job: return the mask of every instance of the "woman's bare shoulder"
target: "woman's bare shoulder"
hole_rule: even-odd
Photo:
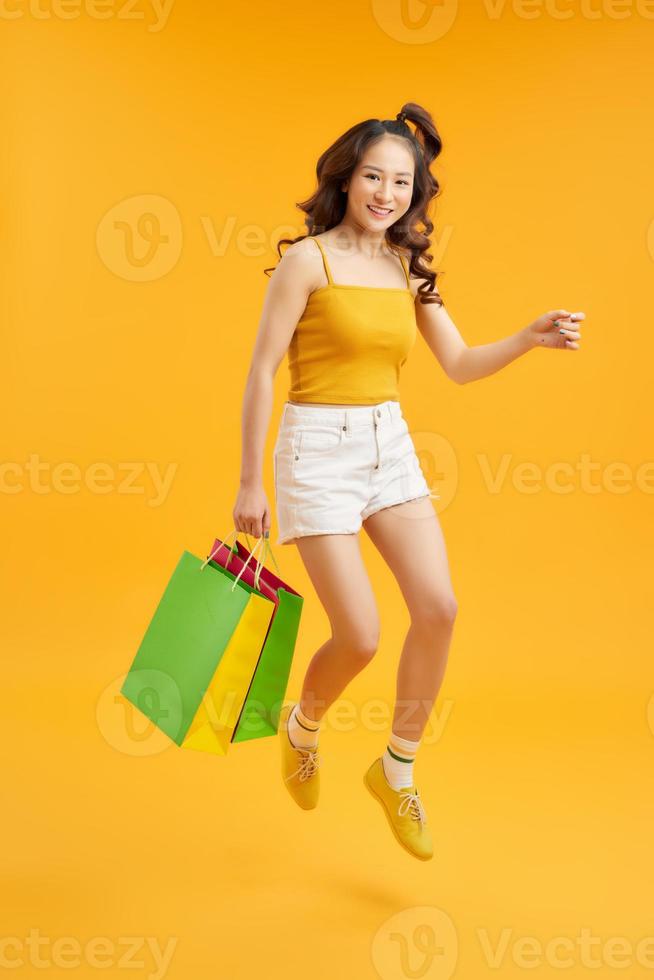
[[[320,251],[319,247],[313,239],[321,236],[306,236],[306,237],[288,246],[286,250],[285,254],[291,253],[297,255],[307,255],[311,256],[316,255],[320,255]]]
[[[308,238],[287,245],[276,268],[282,275],[278,277],[278,281],[287,282],[307,295],[315,288],[322,266],[320,251],[316,243]]]
[[[313,266],[315,257],[320,257],[320,252],[319,248],[313,240],[307,236],[299,241],[293,243],[285,247],[280,264],[283,262],[286,266],[293,265],[294,267]]]

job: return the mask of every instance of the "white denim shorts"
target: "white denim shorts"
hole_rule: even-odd
[[[398,401],[389,400],[374,405],[326,407],[285,403],[273,453],[276,508],[279,531],[277,544],[284,545],[303,535],[357,533],[366,518],[383,508],[425,496],[434,496],[426,482],[407,424]]]

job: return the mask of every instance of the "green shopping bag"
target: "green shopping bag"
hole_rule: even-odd
[[[275,604],[225,569],[210,565],[185,550],[178,562],[140,645],[120,692],[178,745],[222,753],[226,752],[262,649]],[[211,687],[211,702],[207,705],[206,697]],[[220,702],[220,711],[215,711],[216,697]]]

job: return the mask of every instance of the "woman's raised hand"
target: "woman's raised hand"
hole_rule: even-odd
[[[571,313],[565,310],[553,310],[544,314],[524,329],[530,337],[534,346],[539,346],[557,349],[580,350],[579,342],[581,337],[579,322],[585,319],[585,312]]]

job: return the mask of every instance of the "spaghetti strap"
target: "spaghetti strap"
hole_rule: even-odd
[[[400,253],[400,260],[405,273],[407,284],[407,288],[411,289],[410,288],[410,278],[408,264],[405,257]]]
[[[322,255],[324,268],[327,278],[329,284],[333,284],[333,282],[329,267],[324,250],[322,246],[317,239],[313,236],[308,236],[314,241],[319,248]]]

